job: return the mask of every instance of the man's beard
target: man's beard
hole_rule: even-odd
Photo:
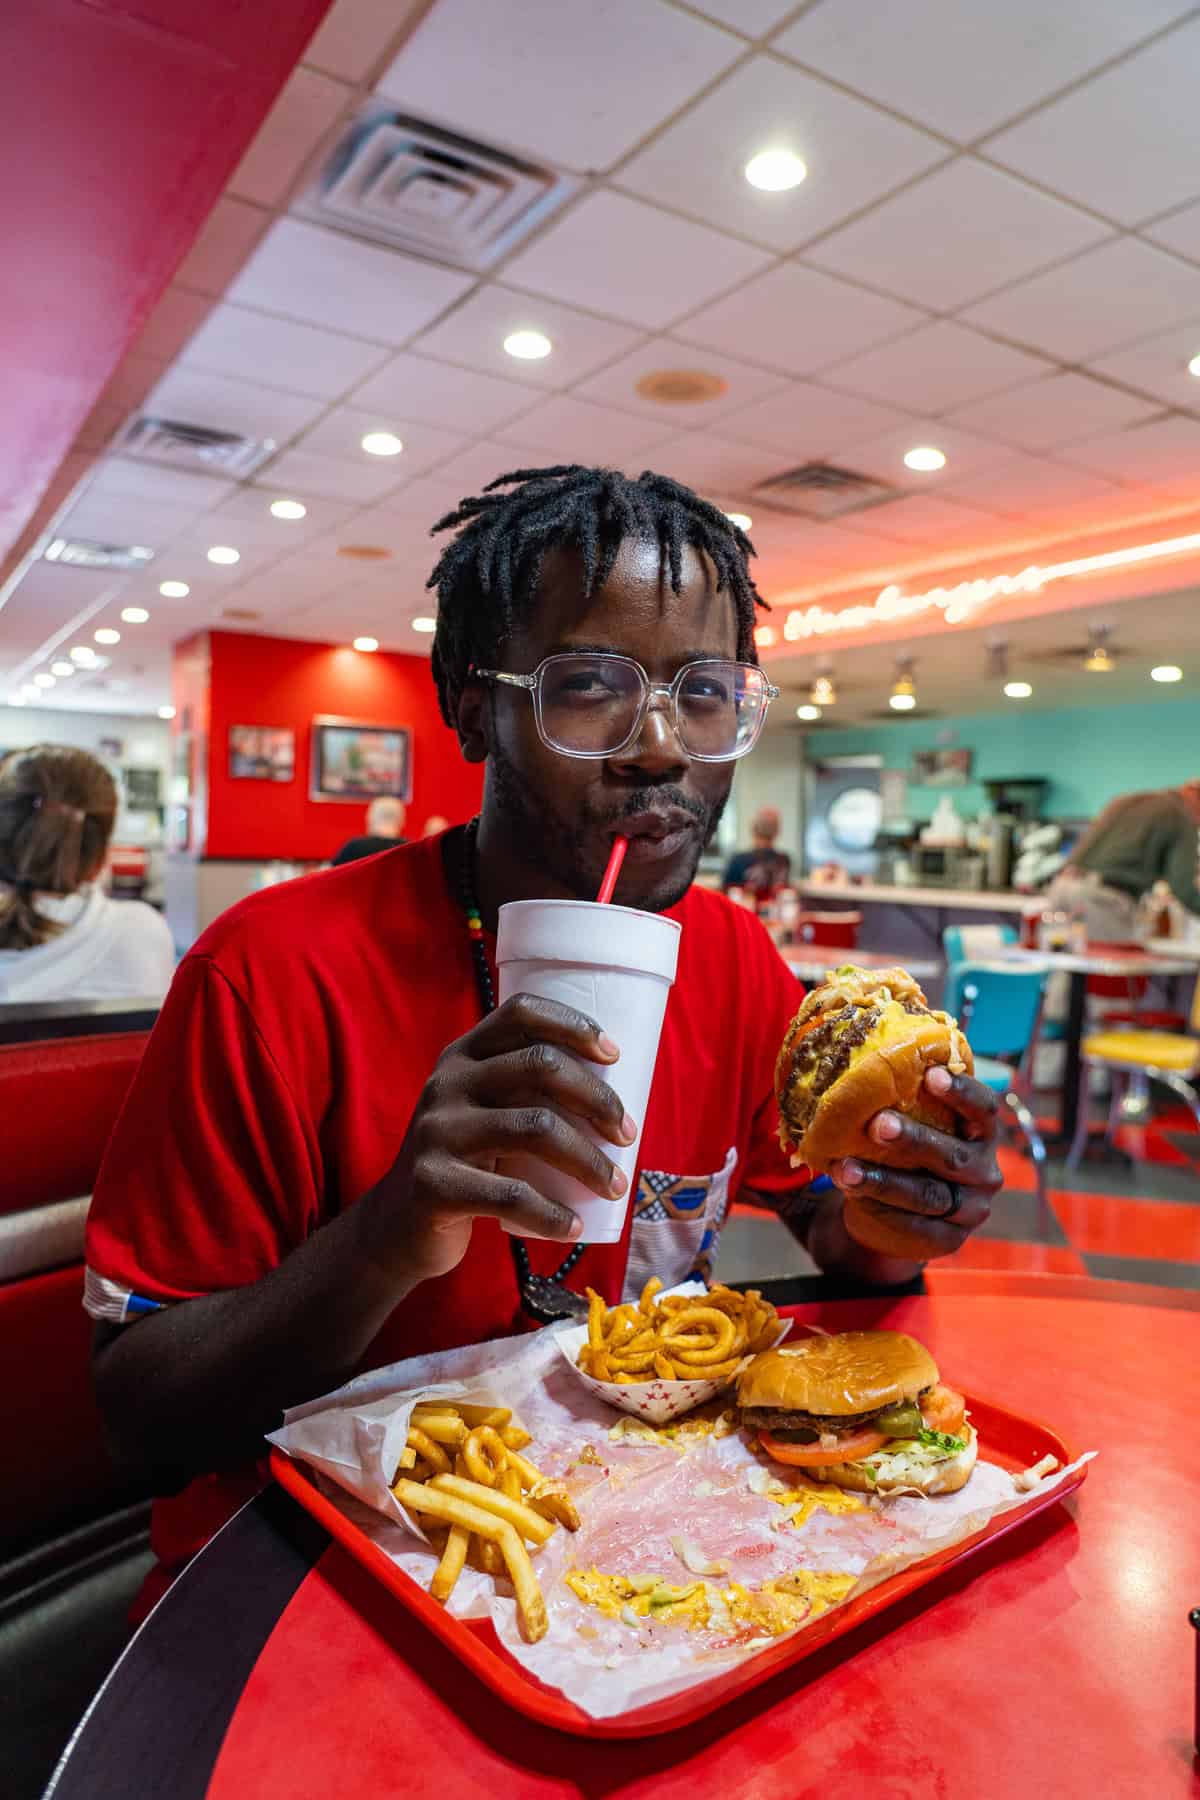
[[[664,872],[658,885],[639,896],[638,904],[644,909],[661,913],[676,904],[691,886],[701,855],[715,834],[729,796],[728,789],[718,802],[706,806],[675,785],[649,780],[630,788],[622,805],[600,816],[586,817],[576,825],[567,825],[554,813],[540,810],[515,766],[494,738],[489,753],[488,790],[512,844],[517,847],[523,860],[541,870],[578,899],[594,900],[605,865],[588,852],[588,833],[598,825],[617,832],[621,817],[632,817],[658,806],[678,807],[699,822],[696,849],[687,866]]]

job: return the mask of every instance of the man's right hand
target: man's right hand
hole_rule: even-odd
[[[497,1171],[497,1162],[515,1153],[527,1153],[579,1180],[599,1196],[619,1200],[626,1192],[626,1177],[580,1128],[581,1121],[617,1147],[633,1142],[637,1129],[614,1090],[586,1064],[611,1065],[619,1058],[618,1048],[591,1018],[558,1003],[518,993],[444,1051],[425,1086],[393,1169],[357,1206],[367,1254],[400,1281],[411,1284],[447,1273],[465,1256],[474,1217],[493,1217],[524,1234],[570,1241],[581,1233],[578,1215],[524,1181]]]

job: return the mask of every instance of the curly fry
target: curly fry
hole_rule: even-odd
[[[464,1443],[462,1453],[468,1476],[486,1486],[495,1486],[498,1478],[507,1464],[510,1454],[493,1426],[477,1426],[470,1433]]]
[[[714,1363],[727,1359],[734,1341],[734,1322],[727,1315],[714,1308],[698,1305],[681,1312],[662,1333],[664,1344],[671,1347],[671,1354],[680,1346],[680,1340],[687,1337],[689,1326],[716,1332],[716,1341],[712,1346],[693,1350],[689,1359],[710,1361]]]

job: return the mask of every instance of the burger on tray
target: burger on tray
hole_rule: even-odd
[[[758,1355],[740,1377],[737,1394],[743,1427],[756,1432],[760,1448],[774,1461],[800,1469],[810,1479],[870,1493],[952,1493],[966,1484],[977,1458],[976,1432],[967,1420],[963,1396],[940,1382],[938,1367],[927,1349],[906,1334],[882,1330],[820,1335]]]

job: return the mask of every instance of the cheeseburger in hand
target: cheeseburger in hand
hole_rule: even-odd
[[[925,1090],[922,1079],[930,1066],[943,1063],[954,1075],[972,1072],[972,1053],[954,1020],[944,1012],[933,1012],[915,979],[899,967],[872,972],[847,963],[806,996],[786,1035],[776,1063],[775,1081],[780,1117],[780,1139],[793,1165],[826,1172],[832,1162],[851,1156],[873,1158],[878,1152],[866,1130],[874,1115],[889,1108],[952,1135],[956,1115]]]
[[[759,1446],[772,1460],[801,1469],[808,1478],[866,1492],[952,1493],[965,1485],[976,1463],[976,1431],[967,1421],[962,1395],[940,1383],[938,1367],[929,1352],[914,1339],[898,1332],[865,1330],[818,1336],[762,1353],[743,1371],[737,1387],[743,1425],[757,1432]]]

